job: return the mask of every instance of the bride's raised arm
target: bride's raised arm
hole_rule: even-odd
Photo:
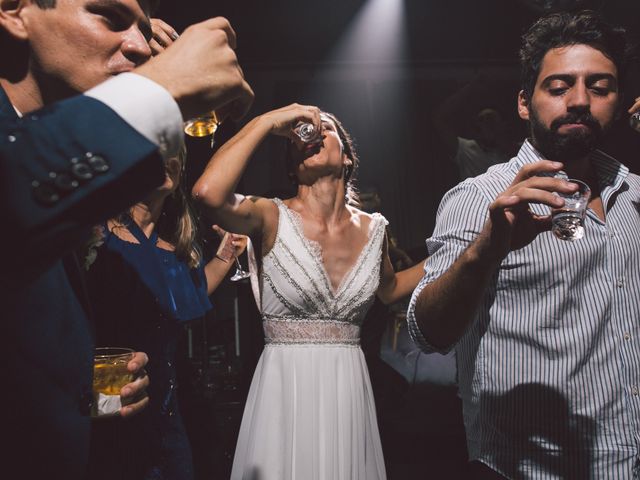
[[[273,203],[265,199],[244,196],[234,193],[238,183],[250,159],[261,142],[270,134],[274,134],[292,138],[294,134],[293,129],[299,121],[310,122],[319,131],[321,127],[320,110],[316,107],[294,104],[268,112],[253,119],[215,153],[192,189],[192,196],[205,208],[205,214],[212,216],[219,225],[226,230],[254,237],[263,235],[266,227],[277,219],[277,209]]]

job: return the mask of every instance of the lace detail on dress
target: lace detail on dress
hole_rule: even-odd
[[[358,344],[358,329],[374,299],[380,278],[381,256],[386,220],[380,214],[373,214],[367,235],[368,239],[352,268],[345,274],[337,290],[333,289],[322,260],[322,249],[319,243],[308,240],[304,235],[301,217],[278,199],[274,199],[279,211],[278,228],[274,246],[264,257],[260,281],[262,290],[261,311],[265,322],[273,321],[281,323],[275,326],[264,327],[268,343],[321,343]],[[308,324],[316,321],[323,324],[316,328]],[[289,328],[285,321],[294,324]],[[330,329],[331,324],[335,326],[335,330]]]
[[[265,316],[263,323],[266,344],[330,344],[359,345],[360,333],[360,326],[351,323],[327,319],[315,319],[303,320],[293,316],[289,318]]]
[[[291,209],[279,199],[274,199],[275,203],[284,207],[284,208],[280,210],[286,212],[287,216],[295,226],[295,228],[300,234],[300,239],[310,253],[317,258],[322,258],[322,249],[319,243],[310,239],[303,235],[304,229],[302,219],[299,213]]]
[[[307,238],[304,234],[304,228],[302,219],[299,213],[291,209],[280,199],[274,197],[273,201],[279,207],[280,215],[284,214],[293,227],[293,232],[297,238],[307,251],[314,261],[317,272],[324,285],[337,302],[345,292],[345,287],[351,279],[356,277],[366,261],[372,250],[370,247],[379,243],[385,232],[385,228],[378,228],[379,222],[382,222],[385,226],[389,223],[380,213],[373,213],[370,223],[365,245],[350,270],[346,272],[335,290],[331,284],[323,260],[323,255],[322,246],[316,241]],[[280,241],[285,250],[289,250],[286,244],[278,235],[276,241]],[[378,263],[378,272],[380,266]]]

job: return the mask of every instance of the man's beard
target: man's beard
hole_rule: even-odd
[[[530,107],[530,131],[533,145],[548,159],[568,163],[585,157],[600,146],[605,135],[605,131],[589,111],[579,112],[568,112],[565,116],[555,119],[548,128],[540,121],[534,109]],[[588,129],[577,129],[564,134],[557,133],[561,125],[583,123]]]

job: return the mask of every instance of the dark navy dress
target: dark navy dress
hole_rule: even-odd
[[[155,231],[149,239],[130,218],[128,228],[138,241],[139,245],[121,239],[106,229],[104,243],[98,248],[96,258],[88,271],[89,292],[96,319],[96,346],[129,347],[148,354],[149,362],[146,367],[150,379],[149,406],[141,413],[129,419],[109,418],[94,420],[90,461],[90,478],[189,480],[194,477],[191,452],[177,404],[176,393],[176,346],[184,322],[202,318],[211,307],[207,294],[207,286],[203,266],[192,269],[172,252],[156,247],[157,237]]]

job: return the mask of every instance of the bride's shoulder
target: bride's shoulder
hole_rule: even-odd
[[[352,218],[356,219],[359,224],[365,229],[369,227],[373,222],[382,222],[387,226],[388,222],[383,215],[377,212],[369,213],[359,209],[353,206],[347,206],[351,212]]]

